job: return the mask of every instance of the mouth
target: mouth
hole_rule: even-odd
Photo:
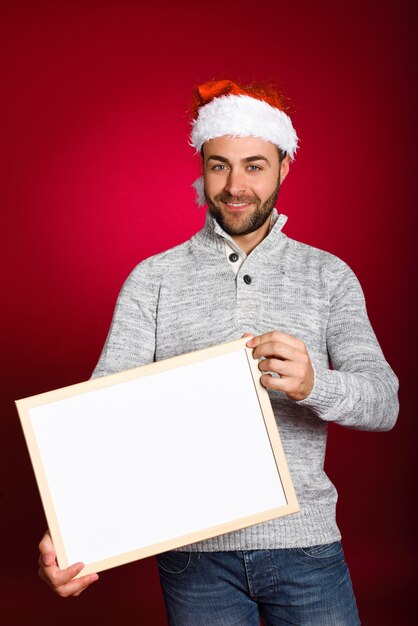
[[[229,210],[234,211],[242,211],[251,206],[253,204],[251,203],[245,203],[239,202],[241,203],[226,202],[222,201],[223,203]]]

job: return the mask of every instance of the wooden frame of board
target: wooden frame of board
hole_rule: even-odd
[[[20,400],[16,403],[60,568],[80,561],[86,564],[80,575],[96,572],[299,511],[298,505],[267,391],[260,385],[258,364],[247,345],[248,337]]]

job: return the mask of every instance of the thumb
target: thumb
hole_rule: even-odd
[[[56,555],[54,545],[51,538],[49,531],[46,531],[39,545],[40,554],[45,565],[52,565],[55,561],[55,557]]]

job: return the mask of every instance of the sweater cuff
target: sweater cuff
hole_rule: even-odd
[[[304,399],[296,402],[297,404],[305,406],[313,411],[322,419],[327,420],[331,420],[336,411],[338,405],[342,403],[346,396],[345,384],[340,372],[328,369],[318,369],[314,368],[314,384],[310,394]]]

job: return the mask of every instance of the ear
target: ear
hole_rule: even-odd
[[[290,158],[288,155],[282,160],[280,168],[280,183],[284,183],[283,182],[287,175],[289,171],[290,167]]]

